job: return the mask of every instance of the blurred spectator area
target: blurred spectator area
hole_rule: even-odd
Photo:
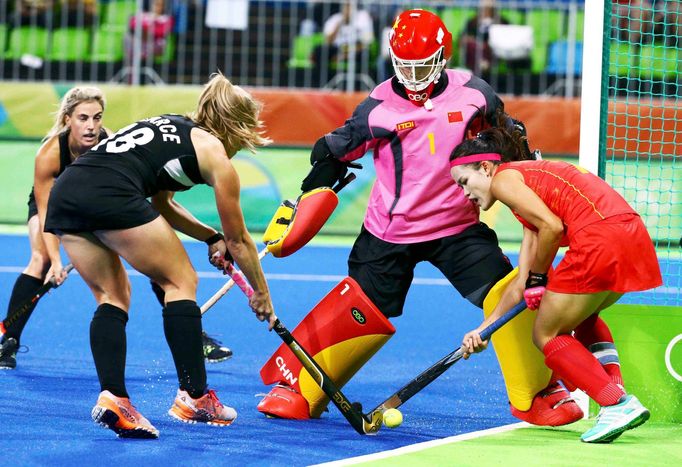
[[[135,74],[148,69],[167,84],[200,84],[218,68],[242,85],[274,87],[319,87],[329,81],[314,74],[329,71],[325,64],[315,64],[313,51],[324,42],[323,21],[340,10],[343,2],[327,0],[290,1],[269,0],[165,0],[164,13],[173,17],[173,29],[160,53],[144,54]],[[453,35],[453,53],[449,67],[471,69],[484,77],[500,92],[521,95],[541,94],[573,96],[579,92],[583,47],[584,0],[495,0],[492,25],[505,24],[518,34],[520,44],[528,43],[527,57],[517,51],[493,49],[467,63],[463,39],[467,31],[482,35],[478,39],[488,46],[489,30],[471,24],[485,0],[424,0],[420,2],[393,0],[350,0],[371,14],[375,41],[356,69],[378,83],[393,73],[386,61],[385,34],[397,12],[411,8],[426,8],[439,14]],[[112,81],[126,67],[125,40],[131,17],[138,11],[148,11],[151,5],[147,0],[0,0],[0,69],[5,80]],[[678,36],[680,11],[671,7],[672,0],[650,0],[632,4],[631,8],[649,8],[648,12],[628,10],[628,2],[614,10],[614,21],[621,30],[612,35],[609,53],[611,74],[628,89],[645,84],[667,94],[679,92],[680,40]],[[216,22],[206,20],[209,3],[234,15],[244,13],[244,24],[232,21],[225,26],[215,26]],[[357,81],[352,84],[359,90],[367,80]],[[139,83],[151,83],[142,74]]]

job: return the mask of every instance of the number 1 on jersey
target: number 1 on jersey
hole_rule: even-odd
[[[435,145],[435,137],[433,132],[426,133],[429,140],[430,154],[432,154],[432,155],[436,154]]]

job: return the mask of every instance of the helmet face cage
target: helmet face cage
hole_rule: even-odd
[[[432,82],[436,82],[446,64],[446,60],[443,56],[444,47],[441,46],[437,51],[430,56],[424,59],[414,60],[407,60],[398,58],[391,48],[390,54],[395,74],[401,84],[411,91],[421,91],[427,88]]]

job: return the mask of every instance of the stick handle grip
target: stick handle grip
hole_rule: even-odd
[[[500,317],[494,322],[481,331],[480,336],[482,340],[486,340],[490,339],[491,335],[504,325],[523,311],[527,308],[525,301],[526,300],[522,300]]]
[[[254,294],[253,288],[249,285],[244,276],[242,272],[237,270],[231,262],[228,262],[225,270],[237,286],[243,291],[245,295],[249,298]]]

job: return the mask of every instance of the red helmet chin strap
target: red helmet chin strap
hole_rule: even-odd
[[[409,99],[414,105],[419,106],[424,106],[425,102],[429,99],[432,92],[435,86],[435,82],[432,82],[424,89],[420,91],[413,91],[405,87],[405,90]]]

